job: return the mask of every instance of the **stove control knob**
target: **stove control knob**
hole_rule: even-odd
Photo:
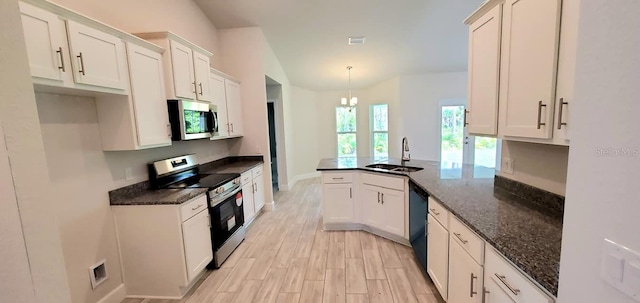
[[[224,192],[224,188],[220,187],[216,189],[216,192],[219,194]]]

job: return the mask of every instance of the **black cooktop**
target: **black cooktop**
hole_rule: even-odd
[[[188,179],[182,182],[170,185],[169,188],[205,188],[214,189],[241,176],[239,173],[230,173],[226,174],[213,174],[209,175],[205,174],[200,174],[193,178]]]

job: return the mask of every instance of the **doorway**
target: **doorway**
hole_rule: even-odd
[[[278,177],[278,171],[277,148],[276,129],[275,106],[275,102],[272,100],[268,100],[267,106],[268,114],[269,139],[270,143],[271,172],[272,174],[272,186],[274,193],[279,190]]]
[[[472,164],[491,169],[497,169],[501,147],[501,141],[495,138],[469,135],[464,125],[466,100],[463,99],[440,100],[440,123],[441,127],[440,138],[440,159],[442,168],[453,169],[459,168],[464,164]]]

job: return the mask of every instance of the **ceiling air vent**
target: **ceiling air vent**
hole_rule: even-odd
[[[360,45],[365,43],[365,37],[363,36],[359,36],[361,37],[349,37],[348,40],[348,44],[351,45]]]

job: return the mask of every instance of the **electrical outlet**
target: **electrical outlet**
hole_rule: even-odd
[[[514,172],[514,160],[513,160],[509,158],[504,158],[503,161],[502,168],[502,172],[506,173],[507,174],[513,174]]]
[[[128,181],[132,180],[133,178],[132,168],[131,167],[127,167],[126,169],[125,167],[125,180]]]

